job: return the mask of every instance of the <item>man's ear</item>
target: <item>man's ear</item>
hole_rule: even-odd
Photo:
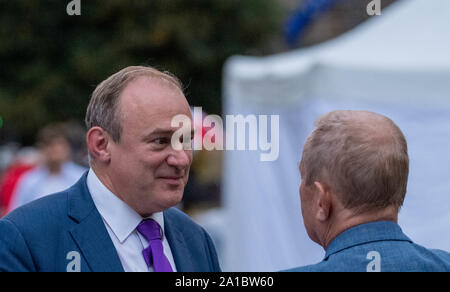
[[[322,183],[316,181],[314,184],[316,188],[316,193],[315,191],[316,198],[315,202],[317,211],[315,215],[316,219],[321,222],[327,221],[328,220],[330,216],[332,203],[328,186]]]
[[[92,127],[88,132],[86,136],[86,141],[89,152],[94,158],[102,162],[107,163],[110,161],[111,157],[109,143],[111,143],[111,139],[107,132],[100,127]]]

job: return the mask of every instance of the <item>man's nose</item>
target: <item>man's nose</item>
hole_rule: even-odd
[[[172,149],[171,153],[167,159],[167,163],[171,166],[178,167],[176,168],[182,169],[187,167],[191,164],[192,158],[192,150],[181,150],[177,151]]]

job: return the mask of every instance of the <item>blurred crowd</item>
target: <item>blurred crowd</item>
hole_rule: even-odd
[[[37,135],[35,146],[29,147],[21,147],[15,144],[9,144],[2,147],[0,151],[1,158],[0,173],[0,209],[2,216],[20,206],[46,195],[51,194],[66,189],[75,183],[85,171],[88,164],[87,156],[87,152],[84,146],[84,133],[83,128],[75,123],[57,123],[48,125],[41,129]]]

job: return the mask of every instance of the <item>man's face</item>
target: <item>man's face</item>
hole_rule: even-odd
[[[41,151],[43,155],[46,165],[51,168],[54,167],[59,167],[70,158],[71,151],[70,146],[66,139],[63,137],[55,137],[47,144],[42,147]]]
[[[180,90],[164,81],[148,77],[141,77],[128,84],[121,94],[119,108],[117,117],[121,119],[122,131],[119,143],[110,143],[111,160],[108,168],[110,180],[116,194],[142,216],[148,216],[156,212],[160,212],[178,204],[182,199],[184,188],[188,180],[190,166],[192,162],[192,150],[175,151],[171,145],[171,137],[176,128],[171,127],[171,119],[178,114],[184,114],[192,119],[189,106],[184,96]]]

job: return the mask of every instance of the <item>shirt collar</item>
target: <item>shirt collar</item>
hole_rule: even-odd
[[[331,243],[327,249],[325,257],[325,261],[331,255],[345,249],[370,242],[390,240],[393,241],[407,241],[412,242],[402,231],[400,227],[397,223],[389,221],[381,221],[377,222],[374,222],[362,224],[349,229],[337,236]]]
[[[121,244],[125,241],[136,228],[143,219],[140,215],[129,206],[110,191],[100,180],[92,169],[90,169],[87,178],[87,186],[97,209],[106,223],[110,228]],[[162,212],[158,212],[147,218],[154,219],[161,227],[164,235],[164,217]]]

